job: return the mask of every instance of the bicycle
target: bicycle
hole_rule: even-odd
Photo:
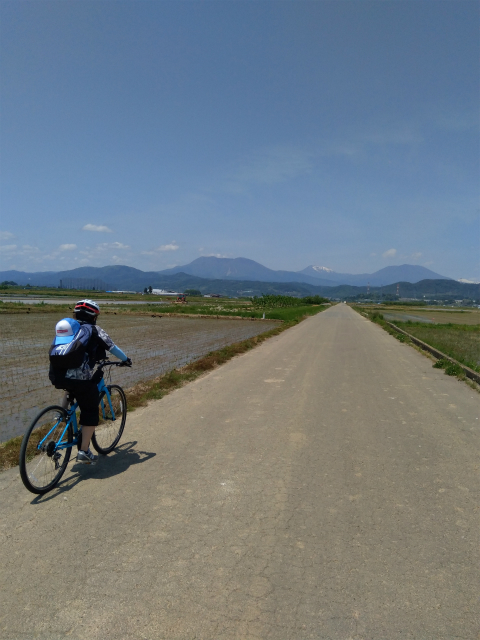
[[[77,413],[78,403],[71,400],[67,410],[58,405],[52,405],[47,407],[37,415],[23,437],[19,462],[21,479],[28,490],[36,494],[44,494],[53,489],[63,476],[71,456],[71,449],[76,445],[80,449],[82,436],[77,421]],[[106,383],[103,376],[98,385],[100,395],[99,410],[99,423],[92,437],[92,445],[99,454],[106,455],[116,447],[122,435],[126,421],[127,405],[125,394],[120,386],[109,383],[111,374],[108,370]],[[113,362],[104,359],[97,366],[97,372],[108,366],[127,366],[122,362]]]

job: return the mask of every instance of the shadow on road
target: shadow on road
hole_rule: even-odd
[[[98,464],[94,466],[78,464],[74,458],[73,463],[69,468],[73,472],[68,476],[69,470],[66,471],[66,475],[53,491],[43,496],[38,496],[31,501],[31,504],[42,504],[61,495],[73,489],[79,482],[88,480],[92,478],[99,479],[108,479],[127,471],[130,466],[146,462],[157,455],[153,452],[147,452],[135,449],[136,441],[123,443],[110,454],[106,456],[99,456]],[[72,458],[76,457],[76,448],[72,450]]]

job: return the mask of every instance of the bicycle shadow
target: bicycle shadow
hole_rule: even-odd
[[[100,479],[108,479],[125,472],[133,465],[147,462],[158,454],[153,452],[149,452],[133,449],[139,443],[136,441],[132,441],[121,444],[111,453],[106,456],[99,456],[99,460],[96,466],[78,464],[74,459],[65,473],[71,470],[70,476],[64,477],[52,491],[44,495],[38,496],[31,501],[31,504],[42,504],[59,496],[73,489],[80,482],[91,478]],[[72,457],[76,456],[76,449],[72,449]]]

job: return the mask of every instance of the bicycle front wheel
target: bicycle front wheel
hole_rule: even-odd
[[[112,451],[118,443],[122,435],[126,421],[127,405],[126,398],[123,389],[117,385],[108,385],[108,392],[103,392],[100,399],[99,410],[99,424],[96,428],[92,438],[92,444],[96,451],[100,454],[106,455]]]
[[[73,440],[73,430],[71,425],[65,430],[67,423],[67,412],[62,407],[53,405],[48,407],[38,414],[25,434],[21,446],[19,463],[21,478],[26,488],[34,494],[43,494],[51,490],[59,481],[66,469],[71,453],[71,444]],[[57,449],[61,445],[66,445],[65,448]]]

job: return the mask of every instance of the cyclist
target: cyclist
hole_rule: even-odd
[[[96,464],[98,457],[90,451],[89,446],[91,438],[99,421],[99,394],[97,385],[102,376],[102,372],[93,373],[93,369],[97,361],[104,359],[107,351],[124,362],[126,366],[131,366],[132,362],[120,348],[116,346],[108,334],[100,327],[96,323],[100,310],[99,304],[91,300],[86,299],[78,301],[74,308],[75,319],[80,325],[85,324],[93,325],[92,334],[87,346],[84,360],[81,366],[75,369],[55,369],[50,365],[49,378],[55,387],[66,391],[62,403],[63,408],[68,408],[69,399],[76,399],[80,409],[80,424],[82,436],[82,440],[76,461],[85,464]],[[56,336],[64,336],[69,330],[70,323],[67,318],[58,322],[56,328]]]

